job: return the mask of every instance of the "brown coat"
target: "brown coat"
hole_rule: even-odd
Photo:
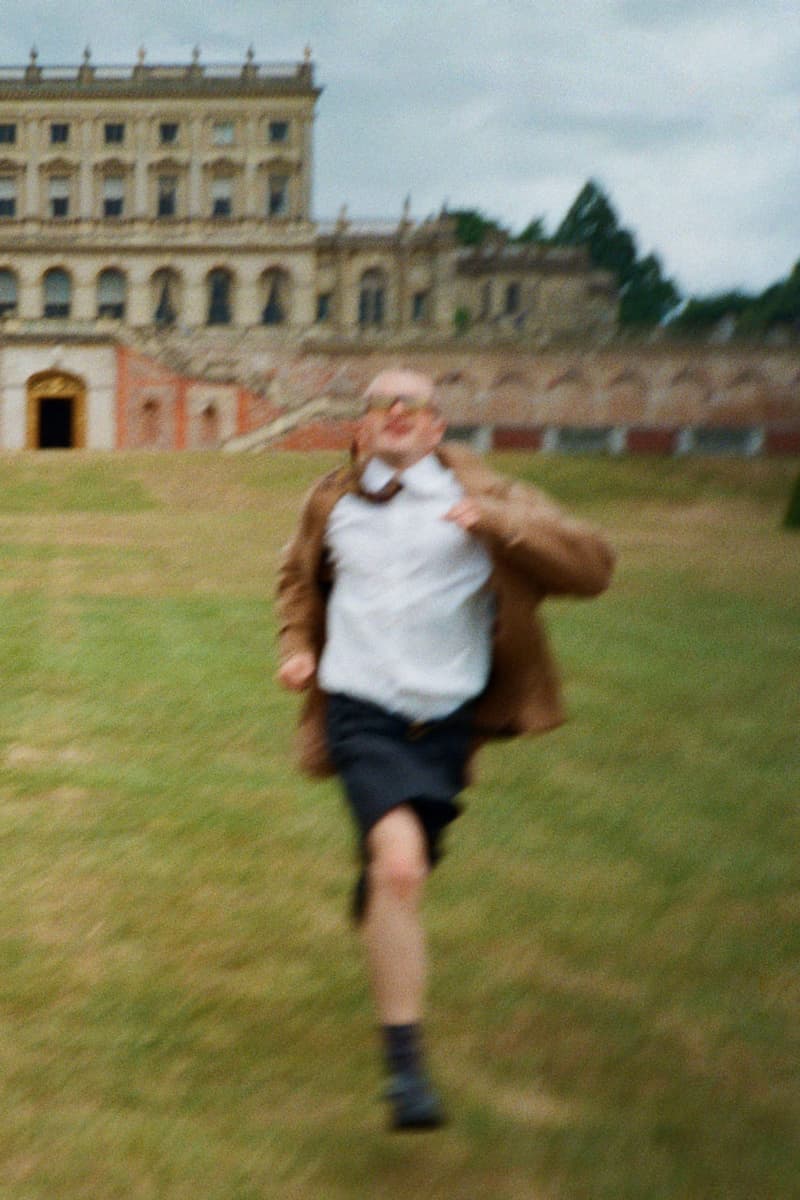
[[[490,681],[478,701],[475,714],[476,746],[487,739],[543,731],[561,724],[563,712],[556,668],[535,609],[547,595],[595,596],[609,585],[614,555],[602,537],[588,526],[564,515],[542,492],[492,472],[472,452],[447,444],[436,452],[443,464],[452,469],[468,497],[478,500],[481,514],[474,533],[485,541],[494,564],[490,582],[497,600]],[[284,551],[279,570],[280,661],[309,650],[318,660],[324,644],[326,600],[331,581],[323,542],[328,518],[336,502],[359,484],[355,467],[343,467],[320,480],[307,497],[296,533]],[[300,767],[316,776],[332,773],[324,738],[324,693],[313,683],[303,706],[298,732]]]

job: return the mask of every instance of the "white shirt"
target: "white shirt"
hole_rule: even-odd
[[[442,517],[464,494],[454,475],[431,454],[400,474],[403,488],[389,503],[377,504],[349,492],[336,503],[327,521],[326,542],[334,566],[334,582],[327,609],[327,638],[317,677],[323,689],[370,701],[415,721],[443,717],[483,690],[490,670],[493,600],[487,584],[492,564],[483,543]],[[376,492],[396,473],[381,459],[371,459],[362,478],[362,487]]]

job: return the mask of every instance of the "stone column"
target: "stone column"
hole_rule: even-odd
[[[136,327],[146,326],[152,323],[153,317],[149,280],[149,264],[134,263],[128,271],[128,289],[126,307],[126,324]]]
[[[187,263],[184,273],[182,310],[179,320],[179,324],[191,328],[204,326],[206,322],[208,306],[207,288],[206,284],[207,264],[203,263]]]
[[[43,307],[41,269],[39,263],[33,263],[21,257],[19,266],[18,279],[18,314],[21,320],[33,320],[41,317]]]
[[[25,169],[25,190],[23,215],[28,218],[38,218],[40,214],[40,180],[39,175],[40,167],[41,121],[35,117],[27,117],[24,123],[27,151]]]
[[[246,148],[244,164],[241,179],[241,213],[244,217],[252,219],[259,215],[256,178],[257,164],[257,145],[258,131],[256,119],[252,115],[247,119],[245,143]]]
[[[300,185],[301,189],[300,204],[300,218],[308,221],[311,217],[312,205],[312,161],[313,149],[312,136],[313,116],[302,123],[302,156]]]
[[[96,279],[97,272],[95,263],[91,261],[79,261],[74,264],[71,272],[72,278],[72,294],[71,315],[73,319],[80,321],[94,320],[97,312]]]
[[[93,215],[92,207],[93,195],[93,163],[94,159],[92,142],[93,128],[93,122],[92,117],[81,121],[79,128],[80,150],[78,212],[79,217],[84,220],[90,220]]]
[[[148,215],[148,170],[149,158],[147,142],[148,132],[148,121],[144,118],[137,118],[134,125],[134,134],[135,156],[133,174],[133,216],[137,219],[146,219]]]
[[[188,184],[188,214],[190,218],[196,218],[202,215],[202,118],[196,116],[191,119],[190,126],[190,156]]]
[[[237,262],[235,268],[236,276],[232,294],[232,324],[238,327],[250,327],[258,325],[261,319],[261,309],[257,261],[244,260]]]

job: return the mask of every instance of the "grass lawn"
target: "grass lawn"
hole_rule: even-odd
[[[334,460],[330,456],[102,455],[56,453],[0,457],[0,1197],[4,1200],[329,1200],[789,1200],[800,1195],[800,872],[798,866],[800,619],[800,535],[780,528],[798,465],[789,461],[564,459],[497,455],[499,469],[536,481],[609,532],[621,555],[614,588],[597,602],[553,602],[545,611],[565,676],[570,722],[545,738],[489,748],[428,896],[433,970],[428,1031],[435,1073],[453,1119],[445,1131],[406,1138],[384,1133],[374,1022],[356,941],[345,916],[352,871],[350,833],[335,784],[309,784],[294,773],[289,755],[295,700],[275,689],[273,590],[276,559],[308,483]]]

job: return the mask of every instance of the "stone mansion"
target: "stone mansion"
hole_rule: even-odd
[[[196,51],[186,64],[151,64],[142,50],[133,66],[95,66],[88,50],[77,67],[42,66],[34,50],[27,65],[0,68],[0,449],[259,448],[266,445],[347,446],[358,398],[373,371],[402,361],[432,373],[450,426],[482,445],[675,453],[717,446],[749,452],[800,452],[800,368],[795,351],[674,350],[616,340],[618,300],[614,278],[591,267],[584,249],[494,241],[472,249],[457,244],[454,219],[445,211],[414,220],[407,202],[393,220],[357,221],[343,207],[337,218],[319,222],[313,215],[314,117],[320,93],[309,51],[300,62],[260,65],[250,51],[238,65],[205,65]]]
[[[607,336],[616,324],[616,295],[609,276],[590,269],[581,250],[493,246],[483,253],[459,251],[446,212],[416,223],[406,208],[394,221],[359,222],[341,212],[338,219],[323,224],[312,219],[313,123],[319,94],[309,51],[301,63],[258,65],[251,51],[240,66],[203,66],[197,51],[187,65],[148,64],[142,50],[135,66],[93,66],[88,50],[78,68],[41,67],[33,51],[28,66],[0,68],[0,315],[23,322],[52,322],[53,336],[62,322],[88,329],[97,322],[133,329],[259,328],[278,336],[377,340],[402,333],[417,341],[451,332],[458,311],[491,338],[522,330],[546,339],[579,334]]]

